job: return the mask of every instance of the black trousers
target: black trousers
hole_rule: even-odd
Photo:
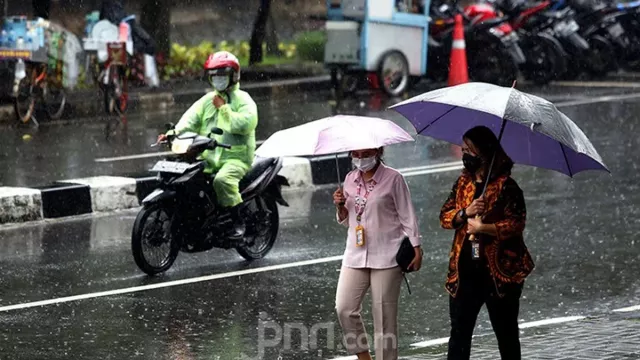
[[[522,291],[522,284],[515,284],[504,290],[504,297],[500,298],[496,294],[493,280],[475,278],[471,281],[461,284],[455,298],[450,296],[451,333],[448,348],[448,360],[470,360],[472,337],[478,315],[484,303],[486,305],[492,326],[497,339],[502,360],[521,360],[518,322],[519,302]]]

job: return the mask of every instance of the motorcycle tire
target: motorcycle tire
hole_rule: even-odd
[[[538,85],[545,85],[562,75],[566,70],[567,60],[563,53],[563,49],[557,47],[561,46],[552,41],[543,37],[534,36],[529,38],[524,39],[523,44],[524,51],[526,55],[527,61],[521,69],[525,78],[532,81]]]
[[[169,223],[169,230],[171,234],[169,251],[164,261],[159,265],[150,264],[143,254],[143,235],[147,220],[151,214],[164,210],[171,222],[171,213],[168,209],[164,208],[159,204],[154,204],[148,207],[144,207],[138,214],[134,223],[132,231],[132,252],[136,265],[145,273],[152,276],[167,271],[174,263],[179,253],[180,248],[179,243],[173,236],[172,225],[174,224]]]
[[[589,74],[596,77],[601,77],[606,76],[608,72],[617,70],[616,52],[611,42],[604,37],[599,35],[592,35],[587,40],[589,44],[590,48],[585,60]]]
[[[256,234],[256,238],[251,245],[245,245],[237,247],[236,250],[245,260],[250,261],[257,260],[265,257],[271,250],[277,238],[279,227],[279,213],[277,205],[274,199],[265,197],[258,197],[255,201],[261,201],[263,204],[267,213],[264,214],[264,218],[258,218],[256,222],[263,221],[262,225],[266,226],[267,234]],[[245,236],[245,240],[253,234],[253,232],[257,232],[257,224],[249,224],[248,222]],[[255,249],[252,247],[256,245],[256,243],[259,237],[262,241],[262,247]]]
[[[469,41],[467,50],[469,70],[469,78],[473,81],[491,83],[501,86],[512,86],[514,81],[518,79],[519,71],[518,66],[502,44],[497,39],[493,41],[483,38],[479,38]]]

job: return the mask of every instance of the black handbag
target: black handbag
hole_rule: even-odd
[[[409,294],[411,294],[411,292],[408,281],[405,274],[415,271],[414,269],[409,269],[408,267],[415,257],[415,250],[408,237],[405,237],[402,242],[398,251],[396,255],[396,261],[401,269],[403,274],[403,277],[407,286]]]
[[[404,273],[407,273],[415,271],[412,269],[408,269],[409,264],[412,262],[415,256],[415,250],[408,237],[405,237],[402,242],[398,251],[396,255],[396,260],[398,264]]]

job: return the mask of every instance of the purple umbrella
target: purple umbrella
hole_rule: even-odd
[[[517,163],[558,171],[571,177],[584,170],[601,170],[609,172],[595,148],[579,127],[547,100],[512,88],[502,87],[485,83],[473,82],[435,90],[412,98],[390,107],[408,119],[415,128],[418,134],[428,136],[461,146],[463,134],[473,127],[484,125],[494,131],[508,155]]]

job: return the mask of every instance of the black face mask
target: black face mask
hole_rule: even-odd
[[[481,158],[467,153],[464,153],[462,159],[464,167],[469,171],[469,172],[474,173],[481,167],[482,163],[482,162]]]

